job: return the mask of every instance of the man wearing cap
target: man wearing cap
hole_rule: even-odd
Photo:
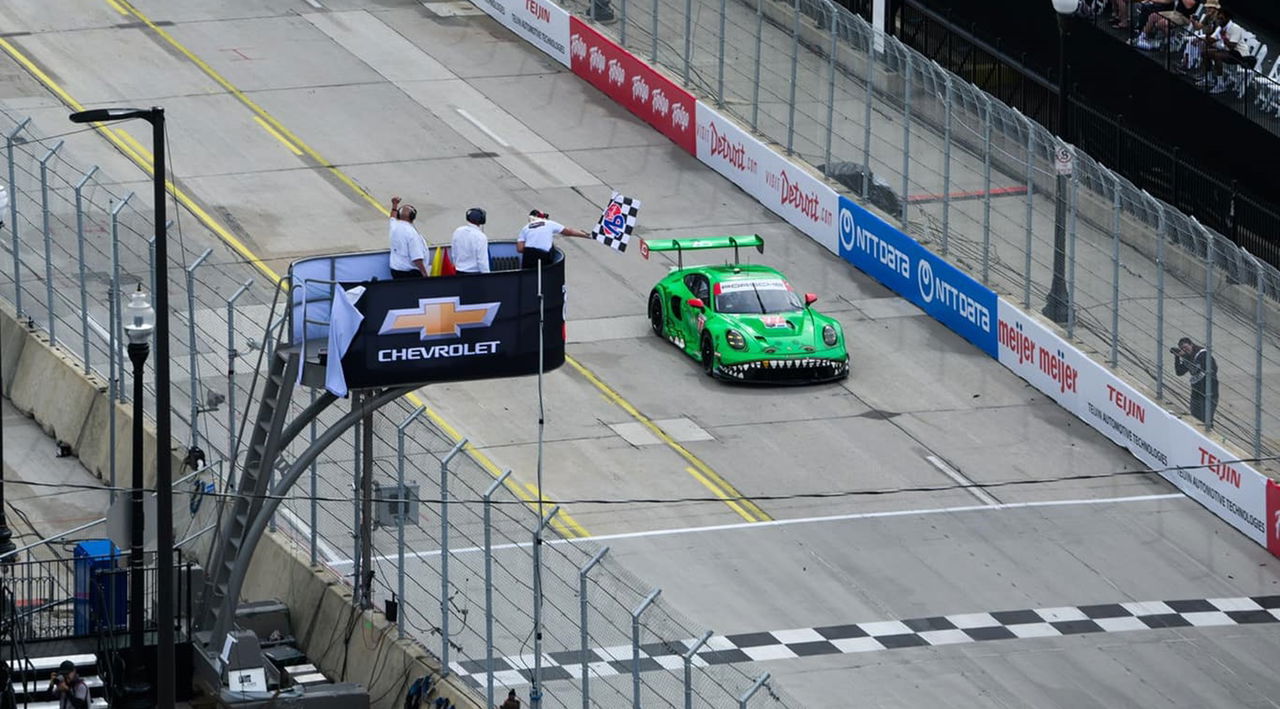
[[[539,262],[548,266],[551,262],[551,252],[555,234],[561,234],[572,237],[589,238],[589,233],[560,224],[549,219],[549,214],[536,208],[529,213],[529,222],[521,231],[517,237],[517,251],[522,254],[522,269],[536,269]]]
[[[53,673],[49,690],[59,702],[59,709],[88,709],[90,702],[90,692],[88,686],[78,675],[76,666],[71,660],[64,660],[61,664],[58,672]]]
[[[391,204],[389,236],[390,247],[389,264],[393,279],[425,277],[429,274],[426,262],[427,254],[424,240],[413,225],[416,218],[416,209],[411,205],[401,205],[401,200],[398,196],[392,198]]]
[[[451,242],[450,257],[457,272],[470,274],[489,273],[490,268],[487,238],[482,229],[486,221],[486,211],[480,208],[474,207],[466,211],[466,224],[454,231]]]

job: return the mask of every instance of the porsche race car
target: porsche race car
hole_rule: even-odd
[[[763,239],[757,235],[641,241],[641,252],[647,258],[652,251],[676,251],[679,265],[653,287],[648,299],[648,315],[653,333],[671,342],[700,364],[708,375],[719,379],[738,382],[805,383],[839,380],[848,376],[849,364],[842,325],[836,319],[823,315],[812,307],[818,296],[811,293],[798,295],[784,275],[770,266],[738,263],[738,248],[751,246],[763,253]],[[732,264],[683,267],[684,251],[733,248],[736,255]]]

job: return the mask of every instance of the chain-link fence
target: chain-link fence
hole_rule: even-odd
[[[533,673],[533,535],[539,516],[536,493],[506,477],[470,447],[443,465],[458,442],[436,414],[401,399],[374,415],[374,478],[380,504],[393,497],[400,480],[418,489],[419,511],[402,526],[384,521],[372,533],[373,594],[379,601],[398,598],[402,628],[484,696],[491,676],[497,688],[527,687]],[[104,383],[111,398],[122,402],[132,389],[119,309],[129,292],[140,286],[154,293],[154,228],[149,188],[135,195],[103,170],[77,163],[54,132],[0,107],[10,205],[3,218],[0,295],[14,304],[22,321],[42,331]],[[749,707],[798,707],[778,686],[750,663],[707,661],[710,645],[688,654],[706,629],[680,616],[660,596],[638,616],[633,611],[655,587],[638,580],[606,554],[584,574],[583,569],[601,549],[563,517],[553,518],[541,549],[543,706],[627,706],[638,696],[643,706],[739,707],[750,692]],[[187,447],[189,461],[217,469],[224,493],[233,488],[265,377],[270,332],[284,312],[277,284],[180,209],[169,229],[174,440]],[[360,505],[352,484],[360,463],[356,431],[331,445],[288,494],[274,524],[350,585]],[[211,495],[197,518],[178,534],[188,558],[207,559],[225,497]],[[281,469],[344,411],[334,405],[285,452]],[[290,405],[291,419],[312,401],[313,392],[301,388]],[[116,485],[128,486],[127,470],[116,472],[110,455],[104,475]],[[449,487],[448,515],[443,512],[441,481]],[[149,415],[154,391],[150,380],[144,383]],[[689,675],[677,659],[687,653]]]
[[[828,0],[634,0],[616,5],[616,18],[598,27],[638,56],[650,61],[790,155],[824,174],[838,190],[884,211],[908,233],[1024,309],[1041,311],[1054,280],[1054,252],[1060,248],[1065,258],[1061,273],[1069,304],[1059,319],[1070,339],[1182,416],[1189,414],[1190,379],[1175,376],[1171,348],[1184,336],[1208,348],[1218,364],[1219,406],[1205,424],[1253,457],[1268,458],[1280,453],[1280,407],[1265,405],[1280,395],[1280,308],[1280,272],[1059,140],[1042,127]],[[569,7],[585,18],[594,12],[588,0],[571,0]],[[1071,177],[1058,180],[1058,164],[1063,158]],[[1060,218],[1054,211],[1060,189],[1065,203]],[[1277,466],[1265,460],[1260,465],[1275,473]],[[875,179],[861,179],[867,165]]]

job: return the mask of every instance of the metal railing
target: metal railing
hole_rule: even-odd
[[[374,592],[383,600],[396,595],[404,635],[450,661],[450,672],[470,668],[483,691],[488,679],[478,674],[490,658],[526,658],[532,622],[532,536],[537,520],[529,493],[511,478],[496,486],[494,471],[469,449],[441,466],[456,441],[429,409],[406,422],[417,406],[399,400],[374,416],[375,481],[388,490],[400,480],[419,486],[421,518],[375,530],[373,537]],[[153,232],[146,195],[122,193],[105,171],[75,164],[70,144],[41,162],[57,139],[44,139],[37,125],[0,107],[0,133],[5,134],[13,204],[1,235],[7,253],[0,254],[0,296],[14,304],[28,326],[56,334],[56,344],[106,383],[110,399],[121,402],[131,389],[119,315],[121,297],[138,282],[153,286]],[[278,288],[205,229],[188,225],[185,237],[171,227],[171,302],[179,304],[172,340],[174,439],[200,446],[226,486],[243,458],[243,438],[259,400],[269,342],[263,323],[280,323],[286,304],[271,305]],[[543,706],[625,706],[635,701],[635,676],[608,671],[613,650],[638,642],[645,647],[690,647],[708,630],[676,614],[660,596],[638,618],[632,611],[654,589],[608,558],[590,570],[585,600],[580,594],[580,569],[600,548],[556,519],[543,550],[543,653],[577,652],[586,640],[601,661],[587,682],[547,672]],[[357,558],[351,484],[360,459],[349,435],[331,446],[293,490],[278,514],[279,528],[349,585],[352,560]],[[638,673],[643,706],[737,707],[761,676],[748,665],[707,664],[691,659],[690,673],[666,668]],[[226,500],[222,485],[204,500],[188,529],[175,531],[187,558],[205,560]],[[751,707],[799,707],[769,680],[750,698]],[[286,463],[343,413],[335,405],[284,454]],[[448,475],[450,514],[443,515],[437,498],[442,470]],[[526,683],[519,671],[493,675],[502,687]],[[290,404],[294,416],[310,402],[305,393]],[[127,469],[108,480],[120,484],[127,480]],[[384,229],[385,221],[371,218],[371,229]],[[439,560],[449,556],[447,577]],[[151,381],[144,386],[150,405]]]
[[[1049,290],[1054,252],[1055,154],[1061,142],[1043,127],[846,10],[824,0],[644,0],[624,4],[616,20],[597,28],[658,65],[788,154],[835,179],[841,163],[867,166],[897,197],[875,200],[902,229],[1026,310],[1041,310]],[[1280,272],[1071,146],[1073,169],[1065,225],[1070,318],[1064,323],[1067,337],[1181,416],[1189,414],[1189,383],[1174,375],[1169,348],[1186,335],[1210,349],[1219,366],[1220,404],[1207,426],[1254,457],[1267,458],[1280,454],[1280,406],[1267,405],[1280,397],[1280,379],[1266,375],[1280,365]],[[569,8],[586,18],[587,0],[571,0]],[[867,201],[870,180],[860,180],[862,188],[849,196]]]

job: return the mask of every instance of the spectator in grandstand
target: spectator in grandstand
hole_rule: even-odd
[[[1173,28],[1187,27],[1191,25],[1192,19],[1199,11],[1201,4],[1201,0],[1176,0],[1174,9],[1151,14],[1143,28],[1134,42],[1139,49],[1148,50],[1158,49],[1161,45],[1161,40],[1169,36]]]
[[[1215,43],[1206,47],[1204,54],[1208,60],[1213,77],[1210,93],[1223,93],[1229,89],[1224,76],[1224,67],[1229,64],[1252,68],[1254,60],[1252,55],[1254,50],[1246,41],[1247,32],[1233,19],[1232,12],[1222,7],[1216,14],[1217,18],[1218,30],[1214,37]]]
[[[1205,46],[1214,42],[1213,36],[1217,30],[1217,14],[1220,9],[1219,0],[1206,0],[1199,11],[1191,18],[1190,31],[1190,37],[1184,48],[1183,57],[1180,68],[1189,72],[1199,66]]]
[[[1130,0],[1116,0],[1116,17],[1112,24],[1115,28],[1126,29],[1132,26],[1139,27],[1144,27],[1150,15],[1159,11],[1173,10],[1177,0],[1145,0],[1132,6]],[[1135,22],[1131,25],[1131,18]]]
[[[500,709],[520,709],[521,703],[516,694],[516,691],[513,689],[509,691],[507,698],[499,708]]]
[[[490,273],[490,265],[487,238],[482,229],[486,221],[486,211],[480,208],[474,207],[467,210],[465,218],[468,223],[454,231],[449,254],[457,273]]]
[[[1190,412],[1198,421],[1211,424],[1218,400],[1218,382],[1216,361],[1211,354],[1188,337],[1184,337],[1179,340],[1178,345],[1170,350],[1175,356],[1175,371],[1178,376],[1189,375],[1191,390],[1189,401]]]
[[[560,234],[571,237],[590,238],[589,233],[551,221],[548,213],[534,208],[529,214],[529,222],[517,236],[517,250],[522,256],[522,269],[536,269],[539,261],[548,266],[551,262],[551,252],[555,235]]]
[[[389,242],[390,246],[389,262],[391,274],[394,279],[425,277],[429,274],[426,263],[427,253],[425,243],[413,224],[416,218],[416,209],[411,205],[401,205],[401,199],[397,196],[392,198],[390,216]]]

